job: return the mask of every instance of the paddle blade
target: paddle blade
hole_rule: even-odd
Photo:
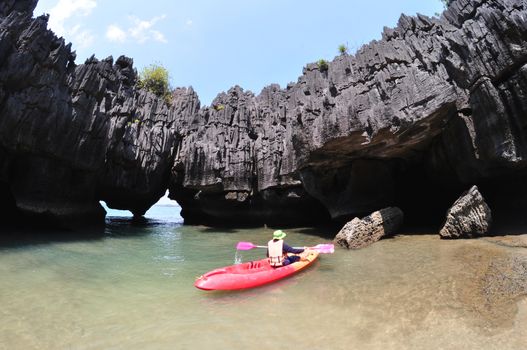
[[[249,250],[257,247],[257,246],[250,242],[238,242],[237,246],[236,244],[236,249],[239,250]]]
[[[320,253],[325,254],[329,254],[334,253],[334,244],[319,244],[311,248],[314,249],[315,249]]]

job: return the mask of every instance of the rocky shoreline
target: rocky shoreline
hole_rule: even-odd
[[[298,80],[284,88],[272,84],[256,95],[237,86],[217,96],[211,106],[202,106],[193,88],[176,88],[172,105],[137,86],[137,75],[131,58],[90,59],[78,66],[70,45],[47,29],[47,17],[31,17],[37,0],[9,1],[0,4],[0,211],[15,222],[26,220],[65,227],[76,227],[104,223],[104,212],[99,203],[102,199],[112,208],[129,210],[139,217],[167,191],[181,206],[185,222],[213,225],[311,225],[331,222],[343,223],[387,207],[399,207],[407,225],[430,224],[439,231],[448,209],[461,194],[476,185],[492,213],[492,230],[525,223],[522,214],[527,208],[526,166],[527,140],[525,116],[527,109],[527,8],[522,0],[454,0],[440,18],[401,16],[397,28],[384,30],[382,39],[364,46],[354,55],[341,54],[326,66],[307,64]]]

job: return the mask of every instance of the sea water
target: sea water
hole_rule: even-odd
[[[355,251],[336,249],[335,253],[323,255],[312,267],[292,277],[264,287],[238,292],[208,292],[196,289],[193,285],[196,278],[207,271],[237,262],[263,258],[266,252],[258,249],[236,253],[235,246],[240,240],[264,245],[272,234],[272,228],[238,229],[222,229],[199,226],[183,226],[178,207],[156,206],[147,213],[145,222],[137,223],[127,216],[110,211],[105,232],[100,236],[27,241],[0,246],[0,349],[269,349],[273,348],[318,349],[524,349],[527,343],[527,305],[524,300],[514,301],[514,307],[501,310],[499,305],[482,305],[477,292],[472,294],[467,265],[492,248],[487,241],[441,241],[434,235],[400,236],[378,242],[368,248]],[[328,237],[314,229],[287,229],[287,242],[292,245],[314,245],[328,241]]]

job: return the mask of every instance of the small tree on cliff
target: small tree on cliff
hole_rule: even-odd
[[[141,71],[139,75],[139,82],[138,84],[140,88],[144,88],[150,91],[159,97],[163,97],[168,104],[171,104],[172,100],[172,93],[169,81],[169,73],[167,69],[160,64],[151,64],[150,66],[144,67]]]
[[[328,64],[328,62],[324,59],[320,59],[317,63],[318,67],[321,72],[323,71],[327,71],[329,67]]]

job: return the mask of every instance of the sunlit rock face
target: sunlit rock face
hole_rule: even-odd
[[[489,232],[492,221],[492,216],[491,211],[477,187],[476,185],[462,195],[452,206],[448,211],[446,218],[445,223],[439,232],[440,237],[448,239],[484,236]]]
[[[173,173],[172,197],[184,202],[197,219],[202,214],[222,217],[221,209],[231,210],[230,206],[244,206],[248,212],[264,190],[303,187],[302,197],[310,202],[321,203],[333,219],[343,221],[391,205],[400,206],[410,223],[429,222],[439,225],[448,207],[468,185],[477,183],[493,202],[489,205],[501,205],[503,198],[496,189],[498,185],[508,186],[524,173],[525,136],[524,132],[526,40],[526,5],[520,1],[459,1],[453,2],[441,18],[401,16],[397,28],[384,30],[382,39],[363,46],[354,56],[345,54],[337,57],[326,65],[308,64],[297,81],[282,89],[274,85],[266,88],[257,96],[236,87],[218,96],[211,107],[198,108],[186,114],[185,120],[191,120],[194,127],[179,149]],[[197,97],[182,94],[180,100],[196,107]],[[525,197],[525,191],[515,197],[520,200]],[[214,204],[220,208],[208,210]]]
[[[285,87],[270,85],[256,95],[237,86],[217,96],[211,106],[202,106],[196,93],[190,88],[175,89],[172,105],[137,86],[137,75],[130,58],[88,59],[85,64],[75,65],[71,47],[47,29],[47,17],[31,18],[36,1],[4,1],[0,6],[0,203],[3,212],[34,215],[61,223],[101,222],[104,214],[98,202],[104,199],[111,208],[130,210],[140,216],[169,188],[171,197],[180,203],[187,223],[294,225],[320,223],[333,219],[344,222],[389,206],[398,206],[404,213],[406,224],[440,224],[449,206],[465,189],[476,183],[493,213],[495,225],[527,207],[525,176],[527,88],[527,15],[525,2],[508,0],[482,1],[455,0],[439,18],[401,16],[398,27],[384,30],[382,39],[364,46],[354,55],[342,54],[326,64],[307,64],[297,81]]]
[[[398,207],[388,207],[375,212],[361,219],[356,217],[345,225],[337,234],[333,241],[342,247],[350,249],[359,249],[364,248],[376,242],[382,238],[394,235],[401,226],[404,219],[404,214]]]
[[[180,89],[175,92],[175,109],[179,115],[178,132],[181,139],[175,159],[169,195],[181,204],[183,217],[187,223],[199,223],[235,225],[315,224],[329,220],[326,209],[305,191],[295,169],[292,149],[286,140],[291,140],[291,132],[288,128],[286,110],[286,94],[280,91],[278,86],[274,85],[263,90],[259,97],[236,86],[215,99],[211,107],[200,108],[198,97],[192,89]]]
[[[91,58],[85,64],[77,66],[73,74],[69,78],[69,85],[72,91],[73,119],[83,120],[85,124],[85,134],[80,136],[80,144],[78,156],[80,161],[91,160],[97,176],[95,197],[103,200],[112,208],[130,210],[136,215],[143,215],[165,192],[168,185],[169,175],[173,162],[174,147],[176,140],[174,115],[164,100],[145,90],[136,88],[137,77],[131,58],[121,57],[114,62],[111,58],[100,61]]]
[[[354,56],[336,57],[325,74],[315,67],[307,70],[301,81],[311,93],[307,97],[310,103],[302,102],[298,120],[294,127],[293,142],[306,189],[310,194],[324,202],[334,217],[344,216],[358,212],[366,213],[387,205],[396,205],[415,214],[414,218],[428,214],[431,208],[423,203],[438,201],[444,204],[458,196],[463,185],[483,182],[486,191],[495,192],[494,179],[524,172],[525,136],[523,129],[525,112],[525,65],[527,56],[525,10],[524,3],[517,1],[455,1],[440,19],[402,16],[396,29],[385,29],[382,40],[366,45]]]
[[[0,22],[0,176],[3,209],[15,213],[17,218],[30,217],[32,221],[48,222],[54,226],[81,227],[89,223],[104,223],[104,212],[98,200],[106,200],[111,207],[130,210],[140,216],[162,196],[168,185],[170,171],[172,167],[175,138],[173,115],[163,101],[150,93],[136,88],[136,72],[129,58],[99,60],[92,58],[82,65],[75,65],[71,47],[47,29],[47,17],[30,18],[36,1],[2,3]]]

